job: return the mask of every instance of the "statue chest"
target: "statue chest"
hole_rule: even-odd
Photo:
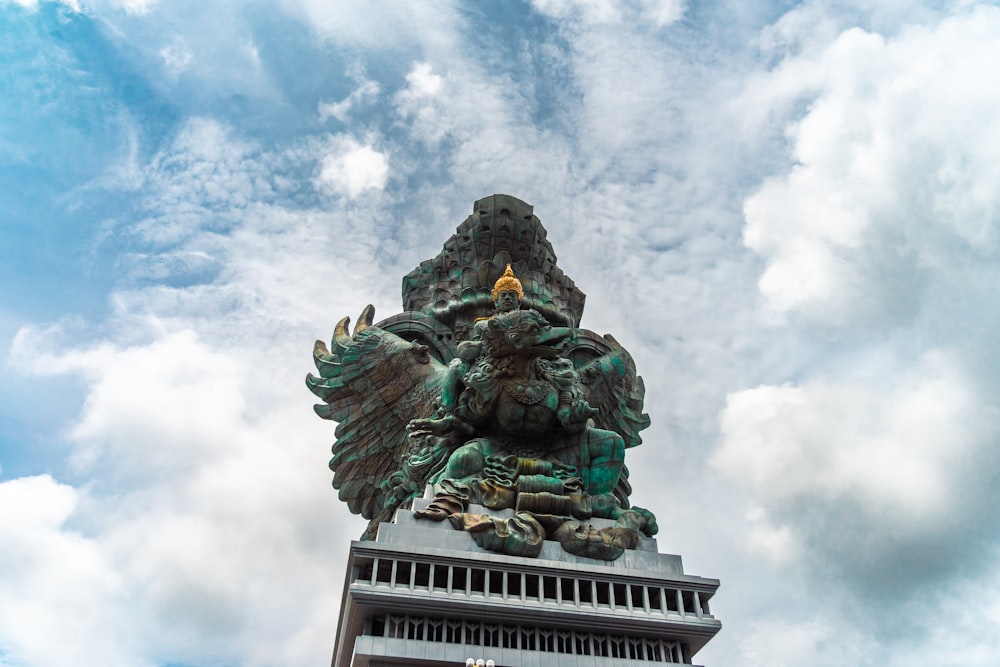
[[[558,406],[558,391],[546,382],[523,382],[516,380],[504,380],[496,410],[496,419],[504,429],[511,433],[538,434],[544,433],[551,429]]]

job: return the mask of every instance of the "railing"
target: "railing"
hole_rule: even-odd
[[[626,610],[631,614],[658,615],[683,618],[711,618],[707,598],[700,591],[649,584],[603,580],[585,575],[571,576],[512,571],[465,565],[425,562],[396,558],[359,558],[352,574],[351,587],[381,588],[413,594],[443,595],[474,600],[520,601],[527,604],[568,606],[583,610],[589,609],[617,611]]]
[[[494,622],[483,622],[465,619],[434,618],[415,615],[377,614],[366,621],[363,635],[393,639],[465,645],[483,648],[500,648],[552,653],[684,664],[684,649],[681,642],[635,636],[614,635],[590,631],[560,629]]]

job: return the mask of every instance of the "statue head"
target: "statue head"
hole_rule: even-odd
[[[522,284],[513,274],[510,263],[508,264],[505,271],[501,277],[496,281],[492,291],[492,295],[497,311],[503,313],[519,309],[524,293]]]
[[[557,355],[564,345],[572,336],[572,330],[564,327],[553,327],[536,311],[529,309],[502,313],[486,321],[486,327],[482,332],[482,342],[489,356],[495,359],[512,355],[532,357],[547,357]]]

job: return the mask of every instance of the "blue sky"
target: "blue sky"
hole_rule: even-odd
[[[336,321],[374,303],[377,319],[400,312],[400,278],[440,248],[480,197],[506,192],[533,204],[566,272],[588,296],[583,327],[613,335],[631,351],[646,383],[652,426],[629,457],[635,501],[658,514],[660,550],[683,555],[687,572],[723,580],[712,606],[725,628],[696,658],[706,665],[994,665],[1000,662],[1000,538],[993,513],[998,494],[1000,260],[1000,97],[993,72],[1000,59],[1000,10],[992,3],[807,1],[800,3],[579,0],[410,3],[298,0],[265,3],[117,0],[0,2],[0,665],[163,665],[307,665],[330,659],[348,544],[366,525],[337,501],[326,465],[334,430],[313,415],[304,383],[314,338],[328,338]]]

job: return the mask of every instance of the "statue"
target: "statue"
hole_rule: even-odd
[[[352,336],[347,317],[336,325],[332,350],[318,340],[313,351],[319,376],[307,375],[307,386],[325,402],[315,407],[319,416],[339,422],[330,466],[340,499],[371,522],[363,538],[373,540],[380,522],[390,521],[397,508],[406,507],[430,484],[435,498],[415,516],[422,521],[445,521],[469,533],[481,548],[512,555],[537,556],[545,539],[556,540],[571,554],[611,561],[657,530],[655,518],[648,510],[630,507],[625,450],[641,443],[639,432],[650,424],[642,409],[644,388],[629,354],[610,336],[600,336],[578,327],[585,297],[558,268],[543,228],[526,203],[502,194],[475,203],[475,213],[462,224],[437,258],[423,263],[403,280],[404,313],[373,325],[373,307],[366,306]],[[470,504],[496,511],[489,514],[469,513]],[[605,519],[600,528],[590,525],[593,518]]]

